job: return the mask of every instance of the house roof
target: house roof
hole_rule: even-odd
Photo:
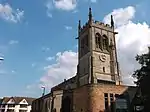
[[[2,100],[3,105],[4,104],[8,102],[10,98],[11,97],[4,97]]]
[[[10,99],[13,99],[15,103],[15,104],[19,104],[24,98],[27,102],[27,103],[31,105],[33,100],[35,100],[35,98],[25,97],[5,97],[3,98],[1,103],[6,104],[7,104]]]

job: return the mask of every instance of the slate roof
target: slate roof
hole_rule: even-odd
[[[3,104],[7,104],[7,102],[11,99],[13,99],[15,103],[15,104],[19,104],[24,98],[30,106],[31,105],[33,100],[35,100],[35,98],[23,97],[5,97],[3,98],[1,103]]]

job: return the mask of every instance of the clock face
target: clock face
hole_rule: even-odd
[[[103,62],[107,61],[106,60],[106,55],[102,54],[99,56],[99,59]]]

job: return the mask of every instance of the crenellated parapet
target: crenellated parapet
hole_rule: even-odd
[[[81,22],[79,19],[78,32],[80,34],[86,31],[86,29],[90,27],[91,29],[91,27],[95,27],[99,28],[103,30],[106,30],[110,32],[114,32],[114,23],[112,14],[111,17],[110,25],[108,24],[102,23],[104,22],[96,21],[94,20],[92,14],[92,10],[93,9],[89,8],[89,16],[88,14],[89,17],[88,22],[87,22],[82,26],[81,27]]]
[[[89,28],[89,23],[87,21],[82,27],[81,25],[80,33],[84,33],[82,32],[86,31],[87,28]]]
[[[88,29],[86,28],[93,27],[98,27],[102,29],[106,29],[110,31],[113,31],[113,27],[111,25],[103,23],[103,22],[91,20],[93,21],[91,23],[87,22],[82,26],[80,27],[79,32],[82,33],[86,31]]]
[[[102,22],[96,21],[93,22],[97,25],[100,25],[104,27],[111,28],[113,28],[108,24],[106,24]]]

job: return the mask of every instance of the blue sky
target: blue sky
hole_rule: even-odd
[[[6,59],[2,62],[0,62],[0,97],[7,96],[29,96],[36,97],[41,95],[42,93],[40,86],[45,84],[44,81],[48,84],[53,85],[60,81],[73,75],[74,75],[75,68],[71,69],[71,71],[66,71],[72,75],[61,76],[60,74],[64,71],[60,70],[58,76],[59,80],[54,81],[53,78],[56,77],[58,72],[51,71],[53,67],[56,68],[56,64],[60,69],[62,65],[59,61],[64,59],[63,56],[71,56],[74,58],[67,58],[68,60],[71,59],[74,61],[67,62],[62,60],[62,63],[76,63],[72,66],[75,67],[77,63],[76,58],[77,47],[77,42],[75,39],[77,36],[77,24],[79,19],[81,19],[83,25],[87,21],[88,15],[88,8],[92,7],[93,14],[95,19],[98,20],[103,21],[104,17],[110,13],[114,11],[114,9],[125,8],[129,6],[132,6],[136,12],[134,15],[134,18],[130,19],[138,28],[139,25],[143,26],[143,32],[147,31],[149,36],[149,26],[144,26],[144,21],[146,25],[150,23],[150,19],[147,15],[149,10],[148,5],[150,1],[146,0],[141,1],[139,0],[101,0],[78,0],[76,3],[76,0],[59,0],[56,2],[49,0],[0,0],[0,56],[2,56]],[[45,76],[50,76],[46,82],[45,80]],[[48,86],[47,91],[50,91],[50,86]],[[69,1],[74,1],[74,5],[73,3]],[[48,73],[55,73],[52,75]],[[62,75],[67,72],[65,71]],[[130,14],[130,11],[127,12]]]

